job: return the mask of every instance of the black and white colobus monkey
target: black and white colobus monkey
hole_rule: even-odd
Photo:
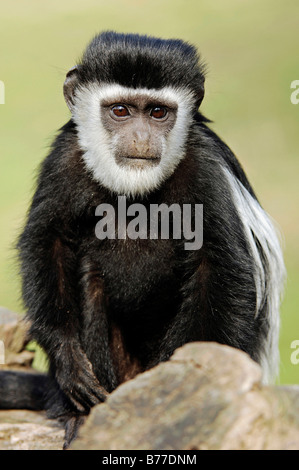
[[[48,353],[50,368],[47,400],[37,399],[38,406],[47,408],[51,416],[66,418],[66,446],[74,436],[81,416],[124,381],[170,357],[176,348],[190,341],[216,341],[244,350],[263,367],[265,382],[277,372],[278,356],[279,307],[284,268],[280,246],[270,219],[261,207],[240,165],[231,151],[207,125],[208,121],[198,110],[204,95],[204,72],[195,48],[180,40],[165,40],[144,36],[106,32],[95,37],[87,48],[80,63],[68,72],[64,86],[64,96],[72,114],[69,122],[62,128],[41,168],[37,187],[25,227],[18,244],[23,284],[23,297],[31,325],[31,335]],[[148,208],[153,205],[203,204],[203,246],[197,250],[186,250],[182,239],[112,237],[100,240],[95,236],[96,217],[95,210],[101,203],[117,207],[119,196],[125,196],[130,204],[138,203]],[[2,372],[2,388],[16,386],[27,378]],[[35,408],[30,395],[29,406]],[[22,407],[27,405],[23,396]]]

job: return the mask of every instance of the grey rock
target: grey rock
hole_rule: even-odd
[[[37,412],[21,410],[10,410],[12,411],[0,410],[0,450],[61,450],[63,444],[64,434],[64,430],[56,421],[48,420],[43,412]]]
[[[110,395],[106,402],[93,408],[79,432],[79,436],[70,449],[95,450],[199,450],[203,449],[220,450],[260,450],[264,449],[283,450],[299,449],[299,386],[266,386],[261,383],[261,368],[244,353],[230,347],[212,343],[190,343],[177,350],[169,361],[161,364],[150,370],[123,384]],[[56,421],[47,420],[43,412],[23,411],[4,411],[0,412],[0,449],[27,449],[34,450],[62,448],[64,431]]]
[[[32,362],[34,355],[33,353],[24,349],[28,341],[28,337],[27,333],[28,329],[28,323],[24,320],[24,316],[11,311],[4,307],[0,307],[0,340],[2,344],[1,357],[2,358],[4,352],[4,364],[1,364],[0,368],[17,368],[28,367]]]
[[[124,450],[128,449],[163,450],[210,449],[299,449],[299,387],[278,387],[261,385],[261,368],[244,353],[229,347],[211,343],[191,343],[177,350],[169,362],[163,363],[120,386],[108,399],[105,403],[94,407],[80,431],[79,437],[73,444],[72,449],[89,449]]]

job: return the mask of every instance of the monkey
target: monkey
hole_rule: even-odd
[[[265,383],[273,380],[278,371],[279,311],[284,281],[284,262],[278,234],[271,219],[261,206],[238,159],[211,127],[210,122],[200,111],[205,86],[205,66],[195,46],[179,39],[161,39],[150,36],[106,31],[95,36],[88,45],[80,61],[67,73],[63,89],[64,98],[71,114],[70,120],[61,128],[40,168],[36,189],[18,245],[23,299],[30,325],[30,335],[47,352],[50,373],[42,381],[37,393],[38,376],[25,387],[26,378],[17,373],[0,372],[1,391],[14,390],[14,400],[0,398],[0,407],[21,406],[47,410],[50,417],[64,420],[66,432],[64,449],[76,436],[80,425],[93,406],[101,402],[122,383],[170,358],[176,348],[193,341],[215,341],[244,351],[261,366]],[[201,230],[195,219],[197,207],[202,206],[202,245],[186,250],[187,235],[174,236],[174,224],[167,237],[159,236],[160,225],[150,233],[148,225],[138,232],[138,223],[132,217],[141,206],[145,210],[142,222],[149,223],[151,207],[160,208],[159,221],[166,220],[163,208],[168,208],[168,222],[177,223],[179,215],[170,209],[190,206],[190,232],[194,234]],[[137,236],[128,236],[126,230],[133,221]],[[129,208],[125,215],[117,208],[124,200]],[[26,388],[21,403],[16,397]],[[96,225],[101,236],[96,236]]]

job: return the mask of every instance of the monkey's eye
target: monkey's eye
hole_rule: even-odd
[[[159,106],[152,108],[150,115],[155,119],[162,119],[166,117],[167,113],[167,109],[164,107],[157,107]]]
[[[121,105],[116,105],[111,108],[111,112],[112,112],[114,116],[119,117],[125,117],[130,115],[130,114],[128,110],[125,106]]]

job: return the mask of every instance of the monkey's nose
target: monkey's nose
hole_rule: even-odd
[[[149,136],[148,132],[136,132],[133,138],[133,146],[135,151],[142,154],[147,153],[149,150]]]
[[[145,141],[149,139],[150,135],[150,134],[146,126],[140,126],[138,129],[137,128],[133,134],[133,136],[134,140],[139,141]]]

